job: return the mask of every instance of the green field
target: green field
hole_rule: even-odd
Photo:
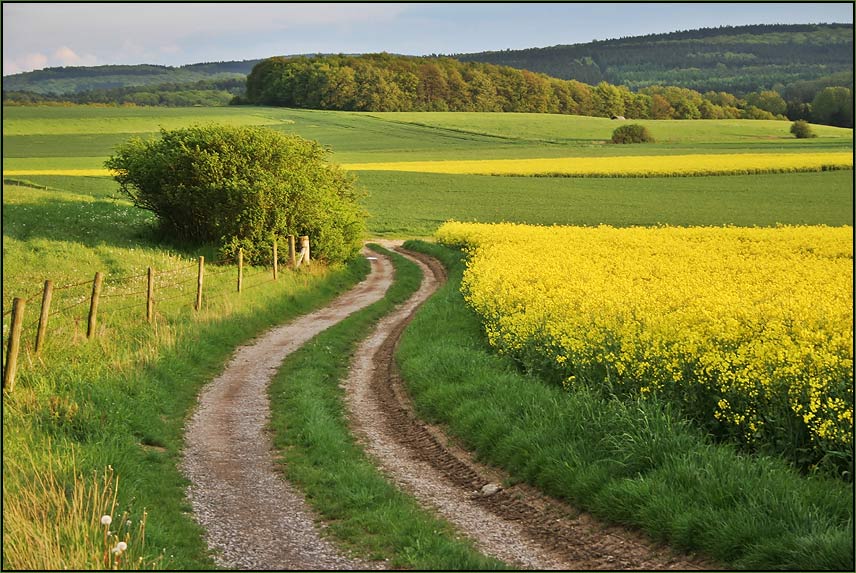
[[[644,121],[660,142],[652,145],[605,145],[617,122],[602,118],[532,114],[420,113],[366,113],[298,110],[259,107],[183,108],[9,107],[4,109],[4,170],[100,169],[115,146],[130,137],[154,135],[160,127],[170,128],[197,123],[220,122],[238,125],[261,125],[317,140],[331,148],[333,160],[342,163],[420,160],[484,159],[655,154],[852,151],[852,130],[815,125],[819,138],[798,141],[789,132],[790,122],[740,120]],[[545,224],[620,225],[681,224],[703,225],[852,224],[852,172],[675,178],[627,179],[612,181],[575,178],[538,180],[465,175],[439,175],[382,171],[357,173],[358,184],[366,190],[370,232],[375,235],[427,236],[446,219],[492,222],[509,221]],[[27,174],[21,178],[65,188],[81,182]]]
[[[148,507],[151,545],[168,549],[167,567],[196,569],[211,567],[199,530],[189,517],[178,461],[183,422],[199,388],[220,369],[234,347],[271,325],[319,305],[360,279],[366,269],[358,264],[324,273],[302,273],[265,287],[268,271],[260,268],[249,273],[259,284],[238,302],[221,294],[233,290],[233,271],[214,267],[205,282],[213,297],[201,317],[188,308],[194,294],[179,290],[162,308],[157,331],[145,324],[138,296],[142,283],[114,279],[140,275],[150,265],[163,269],[185,269],[181,277],[193,283],[192,260],[201,253],[210,259],[214,248],[163,243],[154,230],[152,215],[134,208],[109,176],[3,175],[3,310],[9,312],[12,296],[29,297],[23,364],[14,394],[4,397],[4,502],[23,494],[52,459],[63,461],[55,470],[63,484],[72,481],[71,451],[76,457],[78,470],[87,472],[112,464],[123,480],[119,498],[137,513]],[[3,108],[3,170],[100,169],[116,145],[133,136],[155,135],[158,129],[212,122],[264,126],[314,139],[330,147],[333,161],[344,163],[397,161],[714,153],[853,151],[852,130],[816,126],[817,139],[796,140],[788,132],[789,122],[755,121],[646,121],[658,144],[616,147],[605,143],[617,123],[607,119],[523,114],[325,112],[255,107],[177,109],[43,106]],[[853,225],[853,171],[786,174],[614,179],[503,177],[376,171],[354,174],[366,195],[369,234],[400,237],[429,236],[444,220],[590,225],[737,225],[818,224]],[[52,333],[41,359],[32,353],[33,329],[42,282],[49,277],[58,285],[80,284],[55,294],[54,305],[65,310],[51,319]],[[92,345],[85,340],[87,283],[98,269],[108,274],[100,337]],[[4,504],[4,537],[9,523],[19,528],[11,539],[36,519],[49,520],[49,514],[28,514],[21,506]],[[771,548],[770,561],[750,561],[762,568],[780,562]],[[688,537],[695,535],[696,521],[686,527]],[[4,340],[9,328],[8,314],[3,320]]]
[[[99,166],[116,144],[134,135],[154,134],[162,127],[169,129],[189,124],[215,122],[237,125],[262,125],[316,140],[332,148],[334,161],[344,163],[449,159],[486,159],[605,155],[688,153],[848,150],[852,148],[852,130],[825,126],[814,126],[819,138],[798,141],[789,132],[790,123],[785,121],[721,120],[676,121],[643,121],[658,140],[656,144],[640,146],[619,146],[605,145],[618,123],[602,118],[538,114],[466,113],[384,113],[313,111],[258,107],[196,108],[5,107],[3,120],[4,170],[52,166],[52,161],[21,162],[29,158],[93,158],[77,167]]]

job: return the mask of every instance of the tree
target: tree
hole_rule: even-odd
[[[313,255],[331,262],[339,262],[355,256],[359,252],[366,214],[359,205],[352,178],[338,167],[326,161],[328,151],[316,142],[264,128],[212,125],[161,131],[159,139],[132,139],[121,145],[105,163],[122,189],[138,207],[153,211],[163,232],[172,239],[201,243],[217,243],[223,256],[233,256],[242,247],[246,261],[257,263],[269,260],[271,239],[288,235],[309,235],[313,242]]]
[[[666,98],[659,94],[652,94],[650,102],[650,117],[654,119],[669,119],[674,117],[675,111]]]
[[[815,123],[845,127],[853,127],[853,101],[851,89],[844,87],[826,87],[817,94],[811,105],[811,112],[812,118]]]
[[[600,82],[594,89],[595,110],[597,115],[604,117],[620,116],[625,113],[624,100],[622,96],[622,91],[617,87],[605,82]]]
[[[746,96],[746,100],[748,104],[769,112],[774,115],[784,115],[787,110],[787,104],[783,98],[775,91],[770,90],[757,93],[751,93]]]

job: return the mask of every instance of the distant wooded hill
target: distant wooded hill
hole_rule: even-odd
[[[153,65],[115,65],[48,68],[40,70],[5,76],[2,81],[4,92],[18,91],[38,94],[68,95],[86,91],[170,84],[188,84],[203,81],[217,81],[233,79],[243,80],[260,60],[199,63],[176,67]]]
[[[852,127],[853,55],[853,24],[819,24],[815,25],[764,25],[703,29],[545,48],[457,55],[452,58],[419,58],[381,54],[358,56],[277,57],[272,59],[204,63],[175,67],[150,65],[53,68],[3,77],[3,104],[55,102],[154,105],[221,105],[244,102],[333,109],[535,111],[640,117],[784,117]]]
[[[834,75],[847,77],[852,90],[854,29],[852,24],[811,24],[807,25],[760,25],[713,28],[624,38],[581,44],[452,55],[461,61],[490,63],[544,73],[561,79],[573,79],[593,85],[603,81],[637,90],[652,85],[669,85],[690,88],[700,92],[725,91],[739,96],[771,89],[782,92],[787,86],[799,82],[812,81]]]

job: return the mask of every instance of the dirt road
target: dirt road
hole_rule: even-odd
[[[399,486],[436,511],[475,541],[483,552],[522,568],[576,570],[607,569],[698,569],[708,567],[703,562],[673,555],[665,548],[656,546],[639,535],[621,528],[603,526],[589,516],[522,484],[502,490],[501,485],[507,476],[501,471],[476,463],[470,454],[454,446],[439,428],[429,426],[416,417],[398,374],[393,355],[397,342],[416,309],[445,281],[445,273],[438,261],[422,255],[400,251],[420,265],[425,277],[419,291],[406,303],[382,320],[357,350],[345,386],[349,413],[353,426],[368,452],[375,458],[378,464]]]
[[[196,410],[186,429],[183,471],[190,481],[189,496],[196,518],[206,531],[206,541],[215,552],[217,565],[230,569],[352,569],[377,568],[376,564],[359,562],[342,555],[318,534],[313,517],[301,493],[285,481],[274,466],[271,441],[265,429],[269,419],[268,384],[285,357],[316,335],[358,310],[382,298],[393,279],[392,264],[385,257],[375,257],[369,277],[326,307],[266,333],[237,351],[222,373],[204,388]]]
[[[423,268],[423,283],[413,297],[379,322],[369,337],[359,346],[344,385],[351,424],[365,448],[391,480],[452,523],[484,552],[519,567],[538,569],[705,569],[704,563],[676,556],[626,529],[602,526],[585,514],[521,484],[505,489],[497,486],[507,478],[501,471],[477,464],[468,453],[456,448],[440,429],[426,425],[415,416],[396,369],[393,354],[398,339],[419,305],[446,279],[441,264],[429,257],[400,251]],[[269,418],[267,387],[284,358],[317,334],[382,297],[393,279],[392,265],[385,256],[373,256],[371,276],[326,307],[270,331],[238,350],[221,375],[203,389],[197,409],[187,427],[183,469],[190,481],[189,495],[195,516],[205,529],[207,542],[215,552],[217,564],[228,569],[379,569],[384,563],[360,561],[343,555],[319,534],[317,524],[301,493],[287,483],[275,468],[271,441],[265,429]],[[397,243],[384,243],[389,248],[397,248]]]

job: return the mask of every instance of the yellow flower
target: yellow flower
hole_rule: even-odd
[[[852,227],[682,228],[542,227],[512,224],[473,224],[448,222],[436,232],[439,242],[465,247],[469,257],[461,288],[469,305],[481,316],[491,345],[525,363],[540,354],[561,373],[569,387],[576,379],[565,370],[573,363],[576,372],[602,372],[613,387],[647,394],[653,392],[675,399],[706,392],[715,394],[715,411],[699,413],[737,427],[747,440],[770,439],[772,430],[764,421],[770,408],[789,408],[804,421],[813,441],[837,447],[850,445],[853,431],[853,318]]]

